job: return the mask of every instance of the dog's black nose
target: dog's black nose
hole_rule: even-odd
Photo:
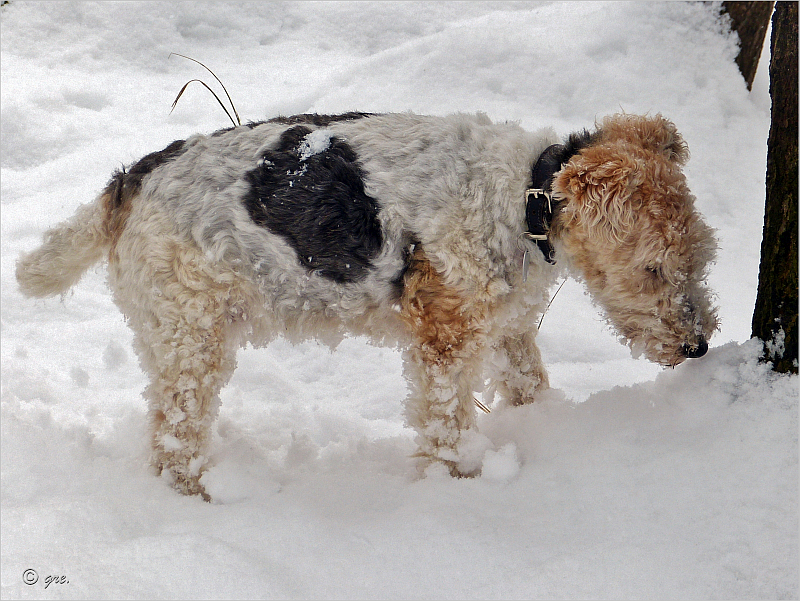
[[[689,346],[688,344],[684,344],[682,347],[683,354],[688,358],[697,358],[701,357],[705,355],[708,349],[708,345],[706,341],[702,338],[698,341],[697,346]]]

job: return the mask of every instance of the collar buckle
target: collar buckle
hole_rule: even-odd
[[[552,214],[552,193],[548,191],[541,188],[530,188],[525,190],[525,197],[526,203],[530,201],[530,197],[534,196],[537,200],[540,195],[542,195],[546,198],[548,207],[548,212]]]
[[[529,220],[529,228],[537,230],[536,232],[528,231],[524,233],[527,238],[531,240],[547,240],[547,234],[549,231],[549,220],[552,215],[552,192],[540,188],[530,188],[525,190],[525,197],[526,207],[532,207],[535,218]],[[535,204],[531,205],[532,196]],[[543,200],[546,200],[546,207]]]
[[[529,240],[536,241],[543,241],[548,239],[548,234],[534,234],[530,232],[523,232],[522,235]]]
[[[522,235],[527,239],[535,242],[543,254],[546,261],[551,264],[555,263],[553,248],[548,239],[548,235],[550,228],[550,221],[552,217],[552,192],[541,188],[527,188],[525,192],[527,230]]]
[[[525,190],[525,209],[527,230],[524,234],[527,239],[534,241],[542,253],[546,262],[555,264],[554,249],[548,238],[553,212],[553,196],[551,188],[554,175],[560,170],[564,161],[565,146],[558,144],[553,144],[545,149],[538,158],[532,169],[531,176],[531,187]]]

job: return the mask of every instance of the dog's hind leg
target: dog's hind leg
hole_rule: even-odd
[[[401,302],[401,312],[411,330],[413,343],[405,354],[405,371],[410,390],[406,411],[408,424],[418,432],[419,455],[443,462],[454,476],[471,476],[479,471],[481,457],[468,456],[478,436],[475,430],[475,410],[472,392],[479,381],[486,336],[483,325],[482,313],[477,303],[468,301],[457,291],[447,287],[420,249],[412,259],[404,280],[404,290]]]
[[[165,307],[167,314],[161,316],[157,340],[151,341],[152,367],[150,371],[151,382],[144,393],[148,401],[152,431],[153,463],[157,470],[168,477],[174,487],[185,494],[205,494],[198,480],[208,459],[208,450],[213,424],[219,410],[219,391],[229,379],[235,366],[235,350],[228,347],[224,331],[224,310],[217,299],[205,294],[196,294],[187,300],[170,299],[171,307]]]
[[[145,391],[152,430],[152,460],[155,467],[176,489],[185,494],[199,494],[208,499],[199,480],[207,461],[212,428],[219,406],[219,392],[232,375],[239,338],[233,334],[232,324],[245,315],[239,279],[235,273],[209,261],[193,243],[165,235],[149,236],[140,232],[122,238],[117,248],[119,258],[110,264],[111,282],[116,301],[125,313],[134,332],[136,349],[150,382]]]

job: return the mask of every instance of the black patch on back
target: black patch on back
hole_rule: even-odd
[[[349,112],[337,115],[303,114],[291,116],[278,116],[268,120],[254,121],[249,121],[241,126],[251,129],[267,123],[271,124],[288,125],[313,125],[319,127],[326,127],[332,123],[343,121],[351,121],[374,115],[373,113],[353,112]],[[236,127],[226,127],[211,133],[211,137],[216,137],[236,129]]]
[[[286,117],[280,116],[268,120],[267,123],[273,123],[289,125],[313,125],[319,127],[326,127],[332,123],[343,121],[350,121],[372,116],[372,113],[354,112],[349,112],[337,115],[304,114]]]
[[[234,130],[239,126],[232,126],[230,127],[222,128],[211,133],[209,137],[217,137],[224,134]],[[249,121],[240,127],[247,127],[248,129],[252,129],[267,122],[262,120],[263,121]]]
[[[105,190],[112,198],[112,208],[120,206],[127,200],[139,193],[143,179],[157,168],[175,159],[184,152],[185,140],[176,140],[163,149],[146,155],[126,170],[123,166],[122,170],[115,171]]]
[[[162,165],[176,158],[183,153],[185,142],[184,140],[176,140],[160,151],[154,152],[147,155],[131,166],[127,173],[129,177],[138,179],[140,183],[143,177]]]
[[[379,252],[383,242],[376,201],[365,193],[362,172],[353,149],[341,139],[332,136],[327,150],[303,158],[298,150],[302,142],[312,130],[304,125],[296,125],[283,132],[275,148],[264,152],[258,167],[246,173],[250,188],[244,199],[245,206],[254,222],[279,235],[295,249],[299,261],[309,270],[340,283],[356,282],[365,277],[373,259]]]

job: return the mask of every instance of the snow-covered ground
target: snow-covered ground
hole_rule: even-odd
[[[798,378],[776,375],[757,361],[760,344],[748,340],[757,282],[769,113],[765,55],[752,93],[747,91],[734,63],[736,44],[706,3],[182,3],[13,3],[2,8],[2,598],[796,598],[798,594]],[[243,350],[232,383],[223,391],[213,467],[205,478],[216,503],[180,496],[148,471],[144,379],[131,348],[131,335],[105,287],[103,268],[94,269],[66,298],[32,302],[20,296],[13,276],[16,256],[37,246],[43,231],[98,194],[113,170],[177,139],[230,125],[217,103],[200,85],[192,84],[170,116],[169,107],[182,84],[196,77],[215,83],[199,66],[169,53],[178,52],[203,61],[224,81],[243,120],[305,112],[406,111],[441,114],[482,110],[495,120],[516,120],[529,130],[549,124],[565,135],[610,112],[661,113],[675,121],[693,152],[686,172],[700,209],[718,231],[720,252],[709,281],[717,293],[722,325],[707,356],[667,371],[629,356],[575,281],[567,281],[543,322],[539,339],[554,388],[540,404],[481,415],[480,428],[493,441],[480,478],[457,481],[435,471],[418,480],[414,469],[412,433],[403,426],[402,403],[406,390],[399,353],[349,338],[333,353],[314,343]]]

